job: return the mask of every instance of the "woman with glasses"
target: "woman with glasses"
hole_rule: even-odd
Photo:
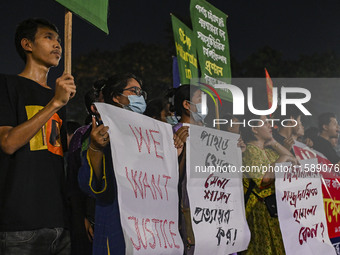
[[[112,254],[125,254],[125,244],[120,220],[118,202],[116,181],[113,170],[113,165],[109,143],[108,127],[105,126],[93,116],[92,121],[92,127],[88,148],[83,154],[82,163],[78,177],[80,186],[82,190],[96,198],[95,224],[93,244],[93,255]],[[106,103],[142,114],[146,108],[145,100],[147,95],[142,89],[140,80],[134,74],[119,74],[109,78],[106,82],[105,86],[102,90],[105,104]]]

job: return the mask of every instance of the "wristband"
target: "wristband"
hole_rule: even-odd
[[[94,149],[90,144],[89,147],[92,151],[97,152],[103,152],[100,150]]]

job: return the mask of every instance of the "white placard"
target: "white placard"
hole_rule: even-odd
[[[279,221],[286,254],[291,255],[311,254],[320,255],[336,255],[335,251],[329,239],[327,225],[324,208],[322,195],[321,182],[320,177],[314,177],[318,174],[309,171],[312,165],[316,166],[318,160],[314,158],[300,161],[301,168],[288,167],[289,172],[285,173],[276,173],[275,187]]]
[[[101,103],[95,103],[105,125],[109,127],[109,131],[114,170],[118,188],[118,198],[121,220],[126,246],[126,254],[158,254],[183,254],[183,244],[178,229],[178,171],[177,154],[173,142],[172,130],[170,125],[133,112],[110,105]]]
[[[224,255],[239,251],[245,250],[248,246],[250,239],[250,233],[245,217],[244,194],[242,182],[242,173],[239,172],[242,162],[241,150],[237,146],[239,135],[213,129],[191,125],[189,128],[189,138],[187,142],[187,187],[190,205],[192,223],[195,239],[195,255],[201,255],[213,254],[216,255]]]

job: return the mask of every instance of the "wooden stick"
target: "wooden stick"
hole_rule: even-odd
[[[72,38],[72,12],[66,9],[65,12],[65,20],[64,47],[64,73],[72,74],[71,73],[71,58]]]
[[[215,113],[216,119],[217,119],[221,118],[219,116],[219,111],[218,100],[217,103],[215,105]],[[216,124],[218,130],[220,130],[220,125],[218,124],[220,123]]]

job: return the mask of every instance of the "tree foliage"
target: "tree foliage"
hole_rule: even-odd
[[[172,55],[176,55],[175,47],[164,47],[160,45],[137,43],[132,43],[123,47],[117,51],[94,51],[74,59],[73,64],[73,74],[76,80],[77,88],[77,93],[75,98],[71,100],[68,106],[68,118],[82,123],[86,116],[86,112],[83,99],[85,94],[91,87],[96,80],[121,72],[131,72],[140,77],[143,81],[143,87],[148,93],[148,99],[153,98],[161,95],[166,92],[168,88],[172,86]],[[241,62],[231,56],[232,76],[237,78],[248,77],[264,78],[264,68],[266,67],[272,77],[301,78],[317,78],[338,77],[340,74],[340,58],[333,52],[328,52],[309,55],[302,55],[295,59],[288,59],[279,51],[265,45]]]
[[[96,80],[108,77],[117,73],[128,72],[133,73],[142,79],[143,83],[143,89],[148,92],[148,97],[151,98],[161,95],[172,83],[172,59],[169,51],[161,46],[157,45],[138,43],[132,43],[123,47],[118,51],[95,51],[85,55],[80,56],[74,60],[72,72],[76,80],[77,88],[77,93],[75,98],[71,100],[68,106],[68,118],[76,120],[82,124],[86,116],[86,112],[84,104],[84,95],[92,86]]]

